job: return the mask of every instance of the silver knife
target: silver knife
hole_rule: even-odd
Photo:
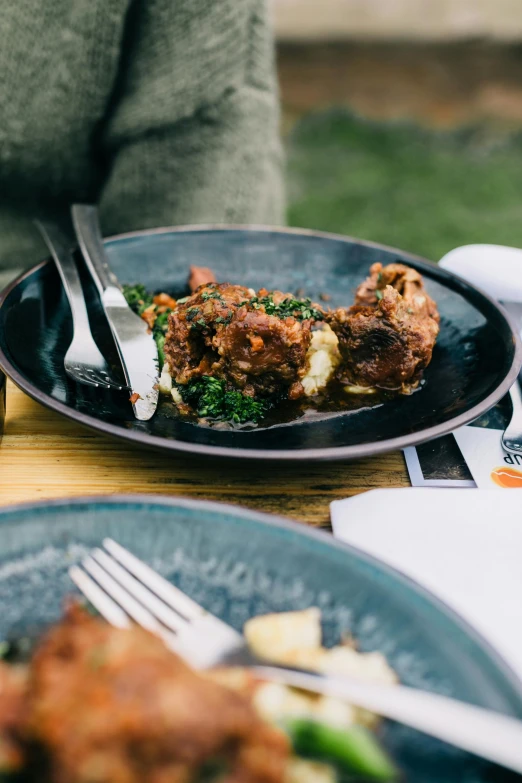
[[[103,307],[119,353],[127,383],[133,395],[139,395],[132,404],[135,417],[143,421],[149,420],[155,412],[158,400],[158,383],[159,379],[158,350],[155,340],[146,322],[131,310],[125,299],[120,285],[114,273],[110,270],[104,247],[99,224],[97,207],[91,205],[73,205],[72,210],[72,217],[76,234],[85,262],[98,289]]]

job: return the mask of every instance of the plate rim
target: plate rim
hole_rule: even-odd
[[[224,457],[228,459],[246,459],[264,462],[276,461],[287,462],[335,461],[358,459],[404,449],[449,434],[454,430],[469,423],[493,407],[509,390],[515,381],[522,367],[522,343],[515,330],[513,320],[490,295],[458,276],[440,268],[436,264],[414,254],[378,243],[345,235],[299,228],[249,224],[190,224],[181,226],[149,228],[105,237],[104,242],[108,244],[134,237],[173,233],[222,232],[240,231],[291,234],[330,239],[390,251],[415,262],[428,272],[437,270],[437,277],[456,282],[471,292],[479,294],[496,310],[509,326],[514,343],[514,354],[510,369],[496,389],[481,402],[469,410],[447,421],[419,432],[375,442],[336,447],[281,450],[216,446],[164,438],[146,433],[123,428],[78,411],[46,394],[35,386],[13,366],[0,345],[0,368],[22,391],[45,407],[97,432],[125,441],[164,452],[193,454],[199,457]],[[9,296],[23,281],[51,263],[51,259],[47,258],[19,275],[0,292],[0,309]]]
[[[181,496],[171,496],[158,494],[126,493],[107,495],[84,495],[55,498],[26,502],[0,507],[0,526],[6,524],[10,515],[45,508],[53,509],[62,507],[114,505],[140,505],[159,506],[166,509],[179,507],[215,513],[227,513],[240,519],[246,517],[262,526],[286,531],[296,536],[319,542],[327,547],[353,557],[383,573],[429,604],[455,626],[485,654],[498,674],[502,675],[511,692],[511,698],[515,697],[522,717],[522,681],[497,649],[456,610],[409,575],[358,547],[338,539],[332,534],[283,515],[257,510],[241,505]]]

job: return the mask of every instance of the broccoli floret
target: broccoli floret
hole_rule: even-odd
[[[226,390],[225,381],[208,376],[203,376],[185,385],[179,385],[178,389],[184,402],[190,405],[196,412],[199,417],[226,420],[236,423],[258,423],[272,406],[270,400],[256,400],[236,390]]]

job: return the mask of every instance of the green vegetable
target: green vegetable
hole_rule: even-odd
[[[197,775],[196,779],[196,783],[217,783],[225,778],[225,774],[228,778],[229,769],[224,759],[215,759],[204,762]]]
[[[144,286],[140,284],[135,285],[123,285],[123,293],[129,306],[138,314],[141,315],[147,308],[153,304],[153,295],[147,291]]]
[[[232,421],[236,423],[258,423],[272,406],[271,402],[267,400],[256,400],[235,390],[227,390],[225,381],[208,376],[203,376],[185,385],[181,385],[177,387],[184,402],[190,405],[200,417]]]
[[[380,290],[376,290],[375,294],[378,301],[382,300],[383,296],[383,292]]]
[[[289,297],[285,299],[279,304],[275,304],[272,295],[262,297],[252,297],[251,304],[257,309],[264,307],[265,312],[269,315],[274,315],[282,319],[289,317],[293,317],[299,320],[313,319],[318,321],[323,320],[324,316],[322,312],[312,306],[311,298],[297,299]]]
[[[146,309],[154,305],[153,298],[153,294],[147,291],[143,285],[139,284],[135,285],[123,285],[123,293],[127,302],[133,311],[141,316]],[[165,312],[157,313],[152,332],[157,344],[160,369],[163,365],[165,360],[163,348],[168,327],[168,317],[172,310],[168,309]]]
[[[1,641],[0,644],[0,659],[2,659],[6,657],[10,650],[10,646],[9,642],[5,641]]]
[[[357,775],[369,780],[380,781],[395,781],[398,776],[398,771],[388,756],[378,743],[374,735],[363,726],[355,725],[347,729],[340,729],[314,721],[303,719],[292,719],[284,723],[283,728],[289,733],[296,754],[331,762],[347,773]]]
[[[217,291],[212,291],[206,290],[201,293],[201,298],[205,301],[216,299],[221,300],[222,298],[221,294]]]

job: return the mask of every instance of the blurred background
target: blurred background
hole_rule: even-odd
[[[522,8],[518,0],[285,0],[272,0],[278,44],[278,60],[283,106],[283,128],[288,156],[289,224],[349,234],[403,248],[435,260],[457,245],[480,242],[522,246]]]

